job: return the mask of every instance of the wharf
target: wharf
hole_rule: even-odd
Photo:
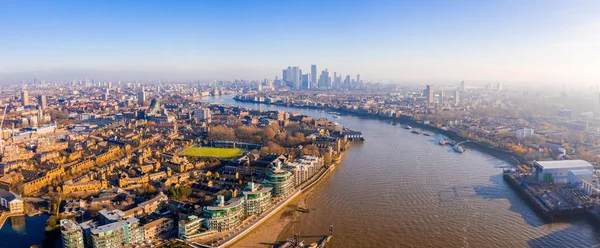
[[[512,173],[504,173],[503,176],[504,180],[508,182],[510,186],[518,192],[521,197],[525,198],[530,205],[534,207],[534,209],[544,217],[550,221],[553,221],[559,218],[574,217],[586,213],[585,208],[580,207],[564,208],[552,208],[545,204],[533,191],[522,185],[526,182],[518,178],[518,174]]]

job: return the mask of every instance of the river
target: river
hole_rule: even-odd
[[[325,117],[344,126],[362,131],[367,142],[353,144],[343,162],[312,191],[307,203],[310,207],[310,213],[301,215],[292,229],[302,237],[307,237],[327,234],[330,225],[334,225],[334,235],[330,247],[556,247],[589,247],[600,243],[600,230],[591,221],[578,220],[562,223],[547,223],[503,181],[502,170],[498,166],[508,165],[504,161],[474,149],[469,149],[463,154],[456,153],[449,147],[440,146],[437,142],[439,135],[430,136],[418,135],[385,121],[360,118],[346,115],[335,119],[325,111],[314,109],[302,109],[260,104],[236,102],[229,96],[202,98],[202,101],[252,108],[289,111],[316,117]],[[292,237],[292,230],[286,230],[280,237]]]

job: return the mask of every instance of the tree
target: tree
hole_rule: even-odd
[[[209,139],[214,140],[234,140],[235,138],[235,130],[224,125],[217,125],[219,126],[212,127],[209,131],[208,135]]]
[[[320,154],[319,149],[316,145],[312,144],[310,144],[308,145],[303,147],[302,151],[302,155],[310,155],[319,156]]]

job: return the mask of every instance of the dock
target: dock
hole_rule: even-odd
[[[585,214],[586,213],[585,206],[580,206],[572,204],[566,205],[552,205],[548,203],[548,201],[543,198],[544,196],[549,197],[545,194],[552,194],[552,192],[546,192],[541,195],[542,193],[534,191],[521,176],[521,174],[505,172],[503,175],[504,180],[508,182],[511,187],[516,190],[519,195],[523,198],[539,213],[549,221],[553,221],[558,218],[573,217]]]

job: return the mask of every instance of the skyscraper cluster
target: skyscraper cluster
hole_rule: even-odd
[[[360,74],[357,74],[356,79],[351,79],[351,75],[347,75],[343,80],[343,75],[333,71],[333,75],[326,69],[318,73],[317,69],[317,65],[311,65],[310,73],[302,73],[302,70],[297,66],[289,66],[285,69],[282,70],[282,77],[281,86],[287,86],[295,90],[330,90],[353,89],[359,89],[362,85],[360,78]]]

